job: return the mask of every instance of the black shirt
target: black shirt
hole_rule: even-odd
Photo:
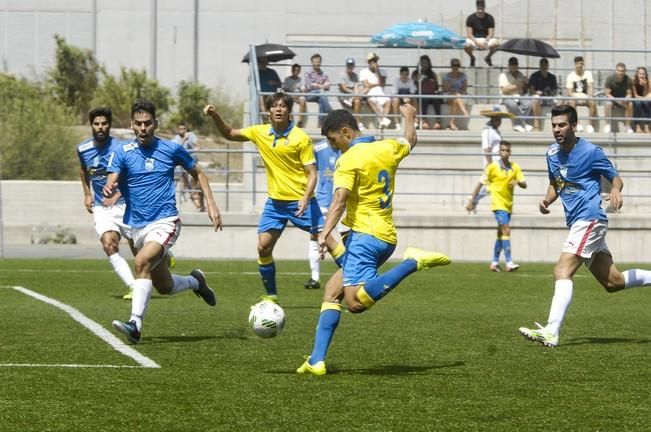
[[[494,19],[491,14],[485,13],[483,18],[479,18],[476,13],[472,13],[474,14],[469,15],[466,21],[466,27],[472,28],[472,33],[474,37],[479,38],[486,38],[488,35],[488,30],[495,27]]]
[[[551,96],[556,95],[558,89],[556,76],[548,72],[545,78],[540,71],[536,71],[530,76],[529,81],[530,86],[536,91],[541,91],[544,96]]]

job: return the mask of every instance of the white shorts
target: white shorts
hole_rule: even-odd
[[[163,246],[166,251],[174,245],[180,234],[181,230],[181,221],[177,215],[159,220],[140,228],[133,228],[132,231],[134,246],[139,250],[147,243],[152,241],[158,243]]]
[[[93,215],[96,233],[100,237],[105,233],[111,231],[118,232],[123,237],[128,238],[132,238],[132,230],[130,226],[124,224],[123,219],[126,207],[126,204],[118,204],[108,207],[97,205],[93,206]]]
[[[595,256],[599,253],[604,253],[611,255],[606,243],[606,237],[608,226],[606,221],[593,220],[595,221],[578,221],[573,224],[563,246],[562,252],[574,254],[584,259],[587,267],[590,267]]]
[[[495,47],[499,45],[499,41],[497,39],[493,38],[488,39],[484,38],[475,38],[479,41],[480,41],[485,44],[489,47]],[[470,46],[476,49],[482,49],[484,48],[479,48],[479,46],[471,39],[466,39],[465,46]]]

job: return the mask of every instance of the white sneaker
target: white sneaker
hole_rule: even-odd
[[[526,132],[530,132],[534,129],[532,125],[527,124],[526,126],[525,124],[525,128]]]
[[[396,123],[395,125],[395,129],[396,131],[400,131],[401,129],[400,123]]]
[[[380,122],[380,127],[382,128],[384,128],[388,127],[391,123],[391,121],[386,117],[384,117]]]
[[[361,131],[365,131],[366,129],[363,123],[359,122],[361,123],[358,123],[358,129]]]
[[[611,133],[611,126],[609,125],[605,125],[603,132],[606,133]]]
[[[519,125],[515,125],[513,129],[518,132],[525,132],[525,128]]]
[[[595,132],[594,127],[592,125],[588,125],[587,128],[587,133],[590,133],[591,134]]]
[[[536,322],[538,329],[531,329],[524,327],[519,327],[519,333],[523,336],[531,341],[540,343],[545,346],[550,347],[554,347],[558,345],[559,338],[558,334],[555,335],[548,331],[547,329]]]
[[[519,265],[512,262],[510,262],[506,264],[506,271],[509,272],[513,272],[519,269],[520,266]]]
[[[584,129],[582,125],[580,124],[578,124],[576,128],[576,131],[579,132],[583,132]]]
[[[630,128],[627,128],[626,132],[627,134],[634,133],[634,130],[633,129],[629,127]]]

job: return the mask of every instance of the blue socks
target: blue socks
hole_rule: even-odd
[[[406,259],[396,266],[378,277],[367,282],[364,288],[367,294],[375,301],[380,299],[394,288],[407,276],[417,271],[417,262],[413,259]]]
[[[261,257],[258,259],[259,273],[260,273],[264,288],[265,288],[267,295],[277,295],[276,280],[275,275],[276,273],[275,264],[272,257]]]
[[[502,250],[503,246],[503,241],[500,237],[495,240],[493,258],[492,262],[494,263],[498,263],[499,261],[500,254]]]
[[[313,365],[320,361],[324,361],[327,354],[328,349],[340,320],[341,312],[341,305],[338,303],[323,302],[319,319],[317,326],[315,337],[314,347],[309,359],[309,363]]]
[[[511,263],[512,262],[511,251],[511,247],[510,238],[507,237],[502,239],[502,246],[504,251],[505,259],[507,263]]]

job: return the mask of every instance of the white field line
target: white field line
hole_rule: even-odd
[[[12,269],[7,271],[27,273],[113,273],[113,270],[84,270],[62,269]],[[252,275],[259,276],[259,272],[255,271],[235,272],[237,271],[204,271],[205,274],[217,274],[240,275]],[[310,272],[275,272],[279,275],[310,275]]]
[[[10,363],[5,364],[0,364],[0,367],[41,367],[64,368],[143,368],[143,366],[123,365],[100,365],[78,364],[26,364]]]
[[[87,317],[75,308],[43,295],[25,288],[17,286],[12,286],[10,288],[53,306],[67,313],[71,318],[79,323],[120,353],[136,361],[141,367],[150,368],[161,368],[158,364],[149,358],[143,355],[123,342],[98,323]]]

